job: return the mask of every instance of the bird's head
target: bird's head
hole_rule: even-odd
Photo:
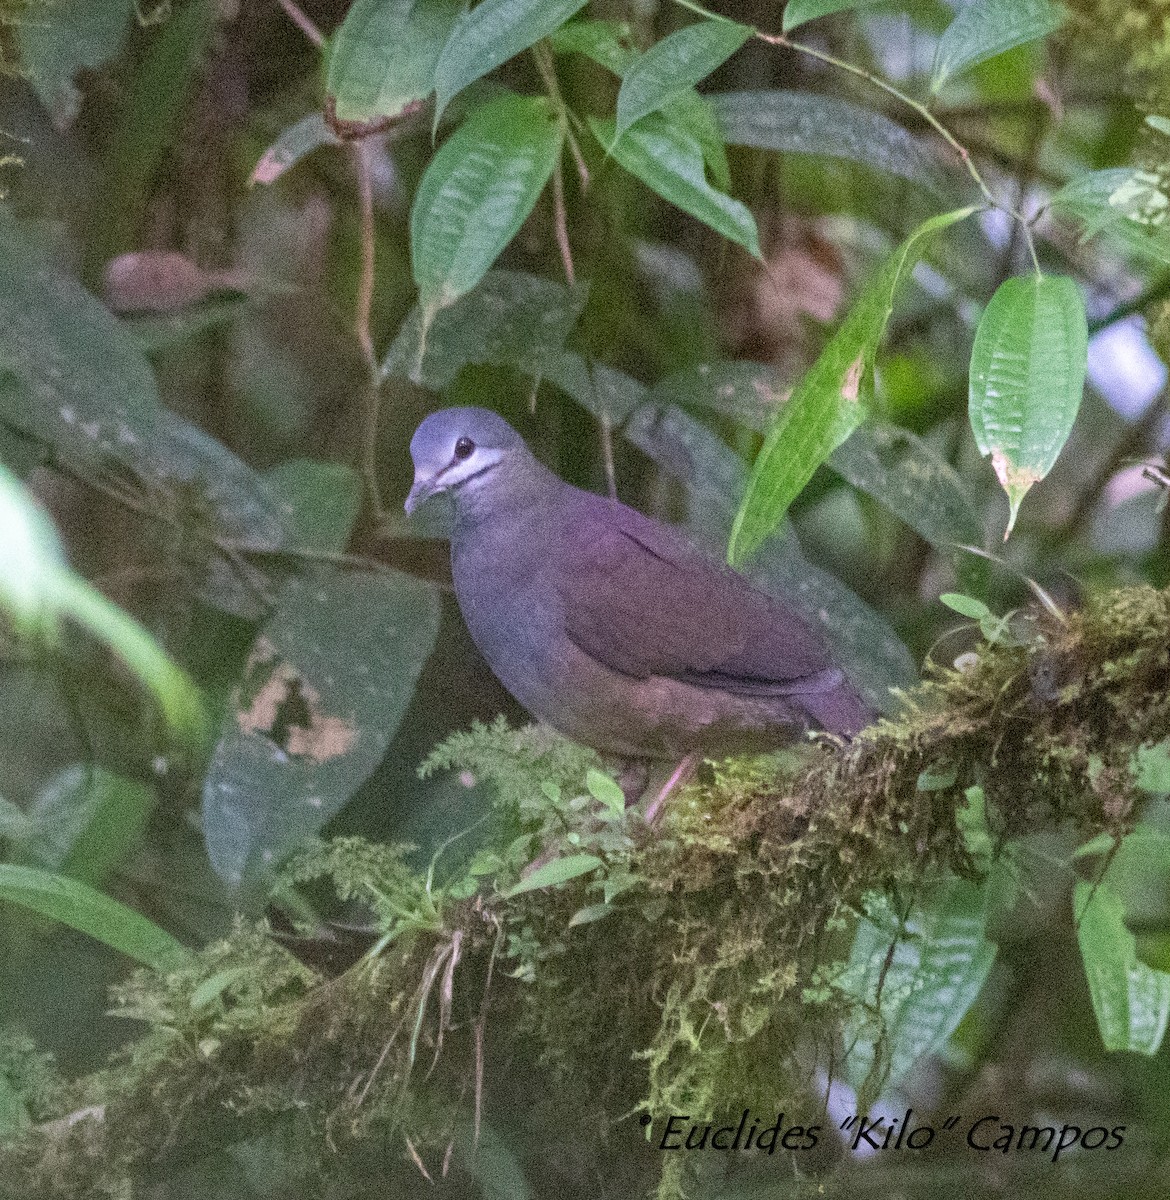
[[[524,442],[508,423],[495,413],[479,407],[456,407],[438,411],[425,418],[411,439],[410,450],[415,469],[413,485],[405,502],[406,513],[410,514],[426,499],[441,492],[450,492],[457,504],[465,503],[484,489],[496,484],[510,462],[530,457]]]

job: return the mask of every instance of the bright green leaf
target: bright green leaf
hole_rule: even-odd
[[[907,130],[881,114],[837,97],[786,89],[714,93],[705,96],[728,143],[781,152],[831,156],[862,164],[930,189],[937,194],[944,190],[943,177],[935,159]]]
[[[1121,898],[1105,884],[1076,883],[1073,900],[1078,939],[1093,1007],[1106,1050],[1127,1050],[1147,1055],[1155,1055],[1161,1046],[1170,1016],[1170,973],[1155,970],[1137,959],[1136,939],[1124,923],[1125,909]]]
[[[729,539],[728,561],[734,564],[750,556],[777,527],[788,507],[823,462],[868,415],[870,378],[877,347],[893,308],[895,296],[903,276],[915,266],[927,238],[977,211],[973,206],[933,217],[921,224],[884,263],[873,282],[867,286],[811,368],[805,374],[776,418],[757,459]]]
[[[761,257],[755,220],[748,208],[710,185],[705,176],[703,146],[693,133],[668,120],[661,114],[650,114],[629,130],[615,143],[613,122],[590,118],[590,125],[601,143],[620,165],[664,198],[747,250],[757,258]]]
[[[171,970],[189,960],[189,952],[168,933],[144,916],[78,880],[24,866],[0,864],[0,900],[20,905],[42,916],[64,923],[157,970]]]
[[[462,11],[461,0],[355,0],[331,40],[326,89],[338,121],[362,123],[401,116],[417,108],[435,87],[436,69],[442,52]]]
[[[1155,795],[1170,795],[1170,738],[1160,743],[1149,746],[1140,746],[1134,754],[1131,767],[1135,782],[1140,789]]]
[[[726,20],[705,20],[685,27],[660,40],[634,62],[625,73],[617,100],[616,119],[616,134],[619,138],[634,122],[662,107],[668,100],[702,80],[730,57],[752,35],[749,26]]]
[[[621,788],[611,776],[594,768],[590,768],[586,777],[586,785],[591,796],[616,815],[621,816],[625,811],[625,797]]]
[[[551,35],[550,42],[557,54],[580,53],[617,75],[622,76],[640,54],[633,43],[630,25],[624,22],[584,20],[571,22],[562,26]]]
[[[879,0],[788,0],[783,12],[782,29],[786,33],[802,24],[826,15],[844,11],[851,11],[867,7]]]
[[[411,247],[413,271],[424,313],[430,316],[475,287],[524,222],[559,160],[562,132],[552,105],[543,98],[503,95],[474,112],[435,154],[417,188],[411,211]]]
[[[1099,234],[1116,238],[1127,251],[1162,265],[1170,265],[1170,201],[1161,178],[1153,172],[1128,168],[1112,168],[1080,174],[1053,195],[1049,204],[1054,212],[1067,214],[1083,224],[1082,241]]]
[[[433,588],[396,571],[365,574],[323,568],[288,580],[252,649],[223,725],[203,787],[203,831],[213,867],[229,884],[252,883],[269,873],[298,841],[316,832],[349,798],[380,762],[413,694],[415,683],[438,633],[438,599]]]
[[[1087,325],[1083,298],[1077,284],[1068,277],[1031,275],[1008,279],[996,290],[977,327],[971,358],[969,392],[969,418],[980,453],[991,456],[996,475],[1007,494],[1012,509],[1004,539],[1012,532],[1021,501],[1031,486],[1048,473],[1070,433],[1081,402],[1087,359]]]
[[[930,89],[935,93],[952,77],[977,64],[1025,43],[1044,37],[1058,28],[1064,20],[1064,10],[1047,0],[971,0],[959,12],[943,34],[937,47]]]
[[[582,853],[558,858],[544,864],[502,894],[504,900],[525,892],[556,885],[592,872],[602,865],[602,860],[595,855]]]
[[[973,597],[957,593],[944,593],[939,596],[940,602],[957,613],[975,620],[983,620],[993,615],[985,603]]]
[[[584,6],[587,0],[482,0],[456,23],[441,54],[435,71],[436,97],[436,123],[449,102],[460,90],[555,31]]]
[[[613,904],[602,902],[583,907],[573,914],[568,923],[568,927],[570,928],[594,922],[607,916],[614,911]]]

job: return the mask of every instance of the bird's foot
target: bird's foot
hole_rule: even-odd
[[[688,781],[698,768],[702,760],[700,751],[691,751],[682,759],[646,810],[645,821],[648,826],[653,826],[659,818],[667,800],[672,793]]]

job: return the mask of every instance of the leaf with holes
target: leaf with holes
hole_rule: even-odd
[[[758,457],[728,543],[728,562],[737,563],[751,555],[778,525],[790,505],[822,463],[868,415],[870,378],[877,347],[893,308],[894,299],[903,276],[914,267],[929,237],[977,211],[973,206],[933,217],[921,224],[884,263],[873,282],[866,287],[843,322],[778,414]]]
[[[477,109],[435,154],[417,188],[410,214],[412,267],[426,326],[435,313],[475,287],[526,219],[559,160],[562,131],[552,105],[545,99],[507,94]]]
[[[616,133],[619,138],[635,121],[659,109],[670,99],[702,80],[735,53],[753,33],[748,26],[725,20],[706,20],[685,27],[660,40],[634,62],[624,74],[617,101],[616,116]]]
[[[434,642],[438,626],[438,599],[433,588],[397,572],[362,574],[325,569],[289,580],[279,595],[276,608],[254,644],[224,723],[203,787],[203,831],[215,872],[231,884],[254,884],[271,871],[294,845],[317,831],[340,808],[380,762],[412,696],[415,683]]]
[[[969,418],[980,453],[991,456],[994,470],[1012,506],[1004,540],[1011,534],[1022,501],[1028,490],[1048,473],[1068,438],[1081,402],[1087,359],[1087,324],[1083,299],[1078,285],[1068,277],[1031,275],[1007,280],[997,290],[984,311],[976,331],[971,359],[969,386]]]

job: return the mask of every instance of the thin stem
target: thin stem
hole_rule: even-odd
[[[567,280],[570,287],[575,286],[575,274],[570,241],[568,234],[562,160],[558,162],[553,174],[552,183],[555,234]]]
[[[608,494],[612,500],[618,500],[616,481],[612,427],[608,416],[603,414],[599,420],[601,435],[602,454]]]
[[[371,329],[371,315],[375,276],[375,232],[372,176],[369,157],[370,151],[368,140],[353,142],[352,153],[358,188],[360,228],[361,264],[354,318],[354,333],[367,368],[367,380],[362,426],[361,449],[361,470],[372,512],[376,520],[380,520],[384,512],[377,477],[377,440],[380,411],[380,372]]]
[[[290,19],[314,46],[320,49],[324,46],[326,40],[320,29],[314,23],[299,7],[294,0],[277,0],[277,2]]]

